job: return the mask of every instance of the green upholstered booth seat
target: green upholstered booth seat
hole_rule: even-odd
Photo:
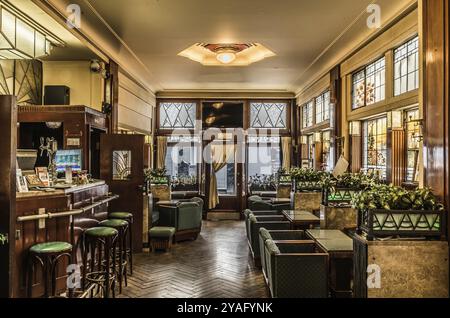
[[[120,219],[109,219],[99,223],[99,226],[102,227],[109,227],[117,229],[120,228],[128,226],[128,222],[124,220]]]
[[[112,212],[107,216],[111,219],[128,219],[133,217],[134,216],[130,213],[126,212]]]
[[[281,241],[295,241],[308,240],[306,233],[302,230],[274,230],[270,231],[265,228],[260,228],[259,233],[259,241],[261,264],[264,277],[268,282],[267,256],[265,252],[265,244],[266,240]]]
[[[250,242],[249,220],[250,213],[256,216],[266,216],[277,215],[281,215],[281,212],[273,211],[274,210],[262,211],[253,211],[249,209],[244,210],[245,224],[247,240]]]
[[[70,243],[64,242],[48,242],[46,243],[41,243],[34,245],[30,248],[30,252],[36,254],[45,254],[60,253],[69,252],[72,250],[72,246]]]
[[[273,298],[328,298],[328,254],[319,252],[316,245],[313,241],[291,242],[275,242],[269,239],[265,243],[265,253],[268,255],[267,264],[269,289]]]
[[[175,228],[173,227],[167,227],[157,226],[159,227],[154,227],[149,230],[149,237],[152,238],[164,238],[168,239],[172,237],[175,233]]]
[[[84,232],[85,235],[95,237],[109,237],[118,235],[118,231],[116,229],[108,227],[96,227],[88,229]]]
[[[256,266],[260,268],[260,257],[259,236],[259,232],[260,228],[265,228],[269,230],[289,230],[291,226],[290,222],[286,220],[284,216],[280,215],[262,216],[256,216],[250,213],[249,220],[249,231],[250,237],[249,246]]]
[[[259,196],[250,196],[248,199],[248,208],[253,211],[261,211],[272,210],[272,205],[269,200],[264,200]]]

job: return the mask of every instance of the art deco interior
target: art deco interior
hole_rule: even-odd
[[[140,0],[0,0],[0,200],[0,298],[16,298],[442,298],[449,298],[449,253],[448,238],[450,198],[449,110],[449,3],[445,0],[284,0],[218,1]]]

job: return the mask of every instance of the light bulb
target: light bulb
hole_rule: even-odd
[[[236,59],[236,54],[231,52],[221,52],[216,55],[216,59],[220,62],[224,64],[228,64],[232,62]]]

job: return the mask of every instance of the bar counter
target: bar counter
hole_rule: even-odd
[[[17,193],[16,204],[15,258],[13,276],[13,291],[14,297],[26,297],[26,276],[27,271],[26,264],[29,248],[34,245],[40,243],[55,241],[69,242],[73,245],[76,253],[76,241],[71,224],[71,220],[76,220],[80,218],[89,218],[102,219],[106,217],[107,213],[107,204],[103,204],[90,210],[85,211],[75,216],[69,216],[53,217],[37,220],[31,220],[19,221],[18,218],[26,216],[32,216],[49,213],[56,213],[73,209],[81,209],[101,200],[108,197],[109,190],[108,185],[103,181],[99,180],[95,180],[87,185],[78,185],[63,189],[56,189],[50,192],[40,191],[33,191],[21,193]],[[58,267],[57,284],[58,289],[64,290],[67,276],[66,271],[67,264],[64,260]],[[43,295],[43,288],[41,270],[37,270],[34,280],[32,294],[33,297],[38,297]]]

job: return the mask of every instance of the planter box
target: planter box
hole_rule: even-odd
[[[170,201],[171,199],[171,190],[170,186],[166,184],[167,185],[151,185],[151,192],[154,200],[159,201]]]
[[[350,203],[352,199],[352,195],[359,192],[361,190],[346,188],[336,188],[334,192],[329,191],[331,190],[325,189],[323,191],[323,201],[322,203],[327,206],[333,204],[346,203]]]
[[[197,184],[193,184],[191,185],[176,185],[172,186],[172,191],[197,191],[197,193],[199,189],[199,185]]]
[[[307,211],[313,213],[320,210],[322,196],[321,192],[297,192],[293,194],[294,210],[299,211]]]
[[[303,192],[322,191],[322,187],[320,181],[295,181],[295,191],[298,192]]]
[[[357,227],[357,210],[350,207],[337,207],[321,205],[320,210],[320,225],[321,229],[333,229],[338,230],[353,229]]]
[[[277,198],[285,198],[289,199],[292,191],[292,186],[289,184],[279,184],[277,190]]]
[[[370,210],[366,211],[359,211],[358,216],[358,223],[359,229],[366,233],[368,240],[373,240],[374,237],[399,236],[410,237],[434,237],[438,238],[445,237],[445,211],[399,210]]]
[[[354,237],[354,279],[353,294],[355,298],[449,298],[449,280],[448,241],[400,241],[396,240],[386,241],[369,241],[364,237],[358,235]],[[368,268],[369,264],[374,269],[379,269],[379,285],[368,286]],[[371,274],[370,279],[376,275]],[[372,269],[370,273],[375,273]]]

